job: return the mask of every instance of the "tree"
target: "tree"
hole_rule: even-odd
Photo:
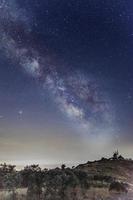
[[[13,192],[12,193],[12,199],[15,200],[16,198],[16,189],[19,185],[20,181],[20,177],[18,172],[17,172],[15,168],[17,166],[12,165],[8,165],[4,163],[4,164],[1,165],[0,168],[1,175],[3,184],[3,187],[9,191]]]
[[[61,168],[63,171],[66,167],[66,165],[64,164],[63,165],[62,163]]]
[[[23,181],[23,185],[25,185],[25,187],[28,187],[27,193],[28,199],[36,200],[40,199],[42,193],[43,179],[43,174],[40,167],[38,166],[40,165],[32,165],[30,166],[26,166],[21,172],[22,179]]]
[[[118,160],[119,153],[118,150],[114,152],[113,156],[113,160]]]
[[[118,160],[124,160],[124,157],[121,155],[119,155],[118,158]]]

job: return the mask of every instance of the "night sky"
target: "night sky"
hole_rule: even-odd
[[[111,156],[112,152],[118,149],[124,156],[133,158],[133,151],[132,147],[133,141],[133,50],[133,0],[41,0],[0,0],[0,161],[21,165],[36,163],[47,166],[57,165],[63,163],[72,165],[74,164],[97,159],[103,156]]]

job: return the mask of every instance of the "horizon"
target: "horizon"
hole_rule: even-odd
[[[16,169],[17,170],[19,171],[23,169],[27,166],[37,165],[42,169],[48,169],[48,170],[57,168],[61,168],[62,165],[66,165],[65,166],[70,168],[77,167],[79,165],[85,164],[89,162],[93,162],[91,163],[101,161],[103,158],[109,160],[113,158],[114,153],[118,151],[118,155],[118,156],[122,156],[124,159],[125,162],[125,160],[129,161],[133,161],[133,158],[130,157],[123,157],[122,153],[121,155],[120,153],[117,149],[117,151],[114,151],[111,156],[111,154],[109,155],[104,156],[106,157],[102,157],[102,156],[96,159],[83,161],[79,162],[71,163],[60,162],[60,163],[43,164],[36,161],[31,163],[19,164],[15,163],[17,164],[10,162],[4,162],[0,163],[0,165],[6,164],[7,165],[14,165]]]

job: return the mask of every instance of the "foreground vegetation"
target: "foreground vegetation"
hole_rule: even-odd
[[[49,170],[47,169],[42,169],[37,165],[26,166],[25,168],[20,171],[16,170],[15,166],[4,164],[0,164],[0,200],[6,200],[10,199],[15,200],[88,200],[86,199],[94,200],[121,199],[125,200],[129,200],[133,199],[132,191],[130,186],[132,185],[132,179],[133,161],[124,159],[122,156],[119,156],[118,152],[115,152],[112,158],[108,159],[104,158],[98,161],[91,162],[71,168],[68,168],[64,165],[60,166],[62,167]]]

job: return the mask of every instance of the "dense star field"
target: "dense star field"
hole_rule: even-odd
[[[91,159],[96,159],[101,155],[110,154],[117,148],[125,155],[129,157],[133,156],[132,144],[133,140],[132,132],[133,104],[133,70],[132,66],[133,36],[133,2],[122,0],[95,0],[65,0],[61,1],[57,0],[46,1],[30,0],[0,0],[0,161],[12,162],[18,165],[23,165],[33,163],[39,163],[42,165],[57,165],[63,162],[71,165],[75,163],[79,163]]]

